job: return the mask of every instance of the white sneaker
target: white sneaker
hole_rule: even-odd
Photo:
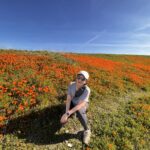
[[[89,129],[87,130],[85,130],[83,136],[83,142],[88,145],[90,141],[91,134],[91,130]]]

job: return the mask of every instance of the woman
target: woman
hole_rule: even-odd
[[[87,80],[89,79],[89,75],[88,72],[84,71],[80,71],[77,75],[76,77],[76,81],[75,82],[71,82],[68,88],[67,98],[66,105],[66,111],[61,118],[60,122],[63,124],[67,122],[67,121],[70,116],[71,115],[76,112],[77,114],[77,116],[80,122],[84,128],[83,141],[84,143],[88,145],[90,138],[91,132],[87,124],[87,117],[86,112],[88,105],[89,101],[90,89],[87,85]]]

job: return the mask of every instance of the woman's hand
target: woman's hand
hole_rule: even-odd
[[[66,113],[64,114],[63,115],[61,118],[60,122],[63,124],[65,124],[68,120],[68,115]]]

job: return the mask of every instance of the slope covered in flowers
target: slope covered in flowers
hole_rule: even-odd
[[[129,138],[125,134],[126,131],[120,129],[125,123],[119,124],[119,120],[115,119],[111,121],[119,127],[110,129],[110,120],[105,119],[102,117],[109,115],[106,113],[98,119],[101,109],[105,112],[109,112],[106,108],[99,108],[101,104],[105,105],[105,97],[110,96],[112,99],[127,95],[133,92],[143,92],[148,93],[150,90],[150,58],[143,56],[120,56],[120,57],[113,55],[89,55],[57,53],[42,52],[38,51],[33,52],[27,51],[1,50],[0,53],[0,134],[3,143],[10,133],[15,137],[14,132],[17,132],[18,137],[23,136],[23,137],[31,140],[31,137],[34,137],[33,143],[46,141],[51,134],[49,144],[61,140],[55,135],[56,129],[59,125],[58,121],[62,111],[61,105],[64,104],[66,97],[66,93],[68,84],[75,79],[76,73],[81,70],[87,70],[90,74],[90,79],[88,83],[91,89],[91,110],[95,110],[95,112],[90,111],[89,115],[93,129],[93,133],[96,137],[97,141],[92,143],[94,147],[101,149],[118,149],[124,145],[128,145],[128,140],[123,141],[122,137]],[[122,110],[126,115],[126,117],[134,116],[139,118],[129,121],[136,122],[134,130],[138,130],[140,125],[140,133],[136,134],[136,131],[132,133],[139,136],[143,133],[148,133],[145,131],[149,129],[149,123],[144,121],[149,117],[149,98],[145,98],[144,100],[135,102],[131,101],[131,103],[126,106],[120,106]],[[113,117],[122,120],[123,114],[118,115],[109,114]],[[108,128],[99,122],[102,118],[108,124]],[[38,136],[33,133],[28,132],[31,127],[33,131],[39,130]],[[143,137],[136,141],[139,141],[147,144],[147,142]],[[134,142],[133,143],[135,137],[132,137],[130,143],[130,147],[132,147]],[[146,129],[144,130],[141,129],[140,121],[146,124],[142,127]],[[115,101],[116,105],[120,105],[121,102]],[[110,99],[109,104],[114,103]],[[103,130],[107,131],[103,133],[99,132]],[[116,140],[112,137],[117,135]],[[44,139],[42,132],[46,135]],[[122,142],[118,140],[122,138]],[[3,144],[7,147],[7,143]],[[49,119],[48,114],[51,116]],[[113,108],[117,110],[117,107]],[[132,131],[132,128],[128,129]],[[18,135],[18,129],[20,133]]]
[[[145,60],[144,56],[143,59],[143,64],[138,64],[138,60],[134,59],[136,63],[129,64],[125,62],[117,61],[113,61],[109,59],[97,57],[96,56],[74,55],[66,54],[65,56],[66,58],[70,58],[87,66],[93,67],[99,70],[107,72],[113,78],[116,76],[118,77],[115,77],[121,81],[119,82],[128,81],[129,81],[133,83],[142,87],[143,86],[149,85],[150,81],[150,75],[149,77],[150,69],[150,60],[148,59]],[[133,58],[135,57],[128,56],[129,58],[127,59],[131,59],[133,62]],[[142,61],[142,56],[139,61],[141,63]],[[115,81],[116,79],[111,79]],[[126,55],[125,58],[127,57]],[[146,63],[147,65],[144,64]]]

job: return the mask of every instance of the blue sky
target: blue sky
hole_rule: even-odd
[[[93,53],[106,53],[129,54],[139,54],[150,55],[150,0],[0,0],[0,48],[5,48],[28,49],[34,50],[38,49],[43,50],[53,50],[70,52]]]

